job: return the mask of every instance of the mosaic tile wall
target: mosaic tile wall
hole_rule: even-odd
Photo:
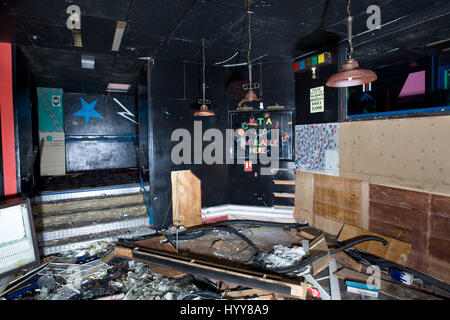
[[[325,124],[299,125],[295,127],[295,160],[297,169],[304,171],[331,175],[338,176],[339,174],[339,123],[327,123]]]

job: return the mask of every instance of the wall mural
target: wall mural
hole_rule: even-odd
[[[339,175],[339,124],[335,123],[328,123],[326,124],[296,125],[295,129],[295,160],[297,169],[310,172],[319,173],[337,176]]]
[[[97,103],[98,99],[97,99],[90,103],[86,102],[83,98],[80,98],[82,106],[82,109],[81,109],[72,115],[84,117],[85,119],[85,124],[87,125],[89,121],[90,118],[103,118],[103,116],[95,110],[95,107]]]

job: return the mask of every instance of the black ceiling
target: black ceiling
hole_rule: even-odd
[[[170,60],[200,62],[201,38],[207,38],[207,60],[209,64],[225,59],[239,50],[240,54],[229,63],[246,61],[248,41],[246,8],[243,0],[0,0],[0,41],[18,43],[30,61],[34,77],[39,86],[61,87],[67,92],[99,93],[105,91],[107,82],[134,83],[137,70],[144,64],[143,56]],[[446,0],[361,0],[352,2],[352,12],[354,16],[355,56],[368,65],[377,63],[381,59],[394,61],[405,56],[419,56],[434,50],[437,54],[450,46],[450,41],[427,47],[428,43],[450,38],[450,2]],[[346,40],[346,27],[345,23],[347,0],[254,0],[252,58],[265,57],[259,61],[290,61],[324,45],[335,45]],[[73,47],[71,32],[66,26],[66,7],[76,3],[81,9],[81,17],[83,48]],[[366,8],[373,3],[381,7],[382,29],[369,32],[366,25]],[[128,24],[118,53],[111,50],[116,20],[127,20]],[[81,69],[81,54],[95,55],[95,70]]]

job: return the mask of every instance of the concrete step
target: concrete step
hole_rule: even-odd
[[[76,211],[61,213],[57,213],[50,215],[38,215],[33,218],[35,226],[37,232],[53,231],[63,229],[74,228],[102,223],[147,217],[146,206],[144,203],[124,206],[112,207],[101,209],[80,211]]]
[[[144,198],[142,193],[135,193],[131,194],[108,196],[102,196],[80,199],[75,199],[54,201],[34,204],[32,208],[33,214],[34,216],[41,217],[56,215],[62,215],[68,213],[106,209],[108,208],[129,206],[134,205],[140,205],[144,203]]]
[[[121,227],[116,223],[117,229],[113,226],[111,230],[107,230],[98,232],[88,232],[91,230],[81,230],[86,232],[80,232],[86,234],[80,234],[75,236],[63,237],[48,240],[44,240],[45,238],[49,238],[50,233],[46,232],[38,234],[39,243],[38,245],[40,254],[44,256],[57,253],[68,250],[74,250],[80,248],[85,248],[100,241],[104,241],[108,242],[117,241],[121,238],[133,238],[152,234],[156,232],[148,224],[148,219],[136,219],[133,221],[136,226],[119,228]],[[76,234],[75,229],[66,229],[64,230],[59,230],[62,232],[66,231],[70,234]],[[104,224],[105,227],[108,224]]]

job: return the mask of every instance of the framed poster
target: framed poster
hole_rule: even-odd
[[[234,130],[233,141],[234,159],[248,159],[252,156],[264,154],[271,158],[271,148],[278,146],[279,150],[279,160],[293,160],[293,119],[292,111],[232,111],[230,114],[230,127]],[[278,139],[272,136],[272,129],[278,129]],[[253,136],[248,130],[254,129],[257,134]]]

